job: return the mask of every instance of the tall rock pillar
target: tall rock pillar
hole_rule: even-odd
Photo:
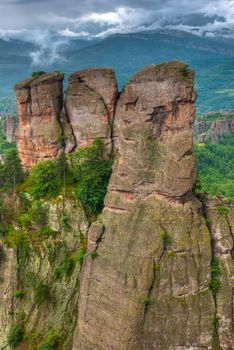
[[[192,126],[195,112],[194,103],[197,95],[194,89],[194,72],[189,70],[186,65],[178,62],[148,66],[135,75],[125,86],[117,104],[115,120],[115,135],[118,149],[103,212],[100,220],[92,225],[89,232],[88,251],[84,265],[81,282],[78,320],[74,338],[73,350],[202,350],[211,348],[213,331],[212,318],[215,313],[214,301],[210,291],[210,266],[212,257],[210,235],[202,211],[201,203],[193,197],[191,192],[195,179],[195,162],[192,147]],[[96,254],[88,254],[96,249]]]
[[[16,84],[15,88],[19,121],[17,136],[17,146],[22,163],[26,168],[30,168],[40,160],[44,160],[56,157],[61,149],[61,145],[62,129],[59,120],[63,105],[63,89],[62,84],[64,76],[62,73],[56,72],[48,74],[44,74],[38,77],[32,78]]]
[[[69,84],[66,96],[65,105],[67,115],[75,136],[77,147],[89,146],[95,138],[100,138],[105,145],[106,153],[110,154],[112,150],[112,144],[111,131],[118,94],[117,84],[114,71],[108,68],[90,68],[90,69],[79,71],[71,75],[69,79]]]

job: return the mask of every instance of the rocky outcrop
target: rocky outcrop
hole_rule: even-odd
[[[78,147],[90,145],[95,138],[101,138],[106,148],[107,153],[110,153],[112,148],[111,131],[111,127],[113,120],[116,102],[118,94],[117,84],[113,70],[106,68],[98,68],[94,69],[89,69],[72,74],[69,79],[69,84],[66,96],[65,105],[66,112],[74,133]]]
[[[19,119],[18,133],[17,138],[17,144],[19,155],[24,166],[28,168],[37,163],[37,161],[56,157],[61,149],[61,145],[62,129],[59,121],[59,117],[63,106],[63,91],[62,86],[63,78],[63,74],[55,72],[48,74],[44,74],[40,76],[23,81],[15,86]]]
[[[94,68],[76,72],[70,76],[66,97],[65,104],[66,113],[61,113],[63,108],[63,92],[62,88],[63,74],[55,72],[50,74],[46,74],[23,81],[15,86],[19,119],[19,123],[17,141],[17,145],[22,163],[26,168],[30,168],[40,160],[44,160],[54,158],[64,149],[66,153],[70,152],[79,147],[90,145],[95,138],[101,138],[106,148],[106,153],[110,154],[112,150],[112,143],[111,132],[118,92],[116,79],[113,70],[106,68]]]
[[[233,207],[220,198],[204,196],[198,200],[192,193],[196,175],[192,135],[192,125],[194,120],[196,93],[194,89],[194,72],[181,62],[172,62],[159,65],[147,66],[130,79],[117,99],[117,85],[113,71],[109,69],[90,69],[74,73],[70,78],[65,103],[65,113],[61,113],[62,108],[61,89],[62,76],[54,72],[55,81],[48,75],[26,81],[16,86],[20,122],[18,143],[21,159],[28,168],[38,160],[57,156],[62,146],[67,152],[90,144],[97,136],[103,140],[108,154],[114,151],[115,160],[103,211],[96,221],[90,225],[80,203],[72,199],[60,197],[42,204],[48,215],[48,224],[57,233],[40,242],[37,229],[33,234],[29,253],[15,256],[18,268],[17,288],[27,290],[22,300],[14,300],[14,312],[0,324],[8,330],[8,322],[23,322],[27,336],[22,345],[22,349],[40,343],[41,339],[34,340],[33,336],[38,333],[43,339],[49,328],[59,332],[59,348],[67,350],[209,350],[233,350],[233,297],[232,262],[234,249],[233,242]],[[35,278],[49,287],[49,297],[40,304],[35,299]],[[58,132],[56,137],[49,138],[52,124]],[[79,248],[87,249],[85,257],[80,254]],[[199,134],[208,126],[199,125]],[[7,293],[10,307],[12,294]],[[10,268],[0,263],[5,272]],[[34,275],[34,288],[31,280]],[[0,313],[6,313],[2,307]],[[9,289],[5,283],[4,290]]]
[[[197,143],[202,143],[209,142],[216,143],[220,141],[226,136],[231,136],[234,132],[234,113],[229,112],[228,116],[226,113],[220,114],[222,118],[214,120],[207,120],[206,116],[206,115],[201,119],[196,119],[196,120],[193,127],[193,132],[194,142]],[[207,117],[209,117],[208,113]]]
[[[13,115],[7,115],[2,121],[3,131],[6,137],[6,140],[11,143],[16,142],[17,132],[18,124],[18,120],[17,116]]]
[[[117,105],[116,118],[118,133],[118,152],[102,215],[103,234],[97,234],[96,259],[87,258],[82,275],[80,295],[78,323],[74,338],[73,350],[96,349],[134,350],[147,349],[210,349],[212,342],[212,322],[211,317],[214,313],[214,303],[210,290],[210,265],[212,257],[210,234],[203,216],[201,203],[192,196],[191,192],[195,177],[194,156],[192,150],[192,124],[195,112],[194,105],[196,94],[193,87],[193,72],[180,62],[146,67],[133,77],[124,88]],[[91,237],[95,228],[91,227]]]

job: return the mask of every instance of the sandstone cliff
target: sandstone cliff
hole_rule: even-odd
[[[107,153],[114,152],[115,160],[103,211],[96,222],[89,222],[80,202],[61,197],[42,204],[48,215],[49,225],[56,233],[41,242],[37,240],[37,230],[32,235],[33,241],[27,255],[22,247],[13,252],[11,248],[4,248],[7,258],[0,266],[3,278],[0,282],[7,302],[0,307],[0,323],[2,327],[0,342],[0,348],[5,346],[9,324],[21,321],[29,337],[22,344],[22,349],[34,349],[49,329],[54,329],[61,334],[60,348],[66,350],[233,350],[233,221],[234,215],[233,206],[222,199],[206,196],[195,198],[192,193],[196,175],[192,136],[192,124],[194,120],[196,93],[194,89],[194,73],[184,63],[173,62],[145,67],[130,79],[117,100],[117,85],[113,71],[109,69],[92,69],[74,73],[69,80],[69,85],[65,100],[65,112],[62,113],[62,75],[55,73],[26,81],[16,86],[19,115],[19,133],[18,146],[21,159],[27,168],[39,160],[56,156],[61,149],[60,135],[64,136],[68,153],[75,148],[88,145],[97,137],[101,138],[106,146]],[[73,260],[80,248],[87,249],[83,264],[78,258],[70,271],[68,263],[68,276],[61,271],[64,254]],[[48,298],[41,303],[35,302],[37,284],[36,279],[49,287]],[[14,297],[14,288],[27,290],[25,296],[19,300]],[[51,140],[52,124],[56,132]],[[17,275],[13,272],[17,263]],[[35,334],[39,334],[39,339],[33,338]],[[9,314],[5,308],[12,308]]]
[[[222,113],[218,113],[219,117],[215,120],[209,119],[210,114],[204,115],[203,119],[196,119],[193,128],[193,135],[195,143],[200,143],[209,142],[216,143],[222,140],[225,136],[229,136],[233,135],[234,131],[234,113],[231,112]]]
[[[5,134],[7,142],[11,143],[16,142],[17,134],[18,123],[18,119],[17,116],[13,115],[7,115],[2,121],[2,125],[4,135]]]
[[[63,92],[62,88],[63,74],[55,72],[26,80],[20,83],[15,86],[19,119],[17,142],[20,157],[24,166],[30,168],[37,162],[44,159],[55,158],[61,151],[65,144],[65,151],[70,152],[77,147],[90,145],[95,138],[100,138],[105,145],[107,154],[111,154],[112,146],[111,132],[116,102],[118,94],[116,78],[113,70],[106,68],[98,68],[96,69],[89,69],[77,72],[71,75],[69,79],[69,85],[66,92],[65,107],[66,113],[61,113],[63,108]]]
[[[211,279],[210,266],[212,258],[211,237],[202,212],[202,205],[191,193],[195,178],[195,164],[192,149],[192,124],[195,112],[194,105],[196,94],[193,87],[193,72],[188,70],[184,64],[176,63],[147,67],[134,76],[125,86],[117,105],[115,120],[118,132],[118,152],[109,186],[102,218],[103,231],[100,239],[98,234],[97,258],[93,260],[87,257],[82,274],[79,307],[78,323],[74,339],[73,349],[114,349],[118,350],[131,349],[211,349],[213,334],[212,318],[215,314],[215,303],[209,287]],[[91,227],[90,240],[95,236]]]
[[[62,130],[59,121],[59,115],[62,109],[63,103],[63,92],[62,88],[63,74],[59,73],[50,73],[23,81],[15,86],[19,119],[18,133],[17,138],[17,145],[20,157],[23,163],[26,167],[30,167],[35,164],[38,160],[48,159],[57,155],[61,147],[61,142]]]

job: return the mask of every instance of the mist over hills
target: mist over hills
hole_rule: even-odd
[[[94,66],[108,66],[115,69],[120,89],[134,72],[147,64],[158,63],[173,60],[183,60],[196,70],[196,86],[199,96],[197,103],[198,112],[221,109],[234,109],[234,104],[233,100],[234,92],[234,44],[232,39],[218,37],[210,38],[199,36],[176,30],[155,30],[143,32],[126,34],[115,34],[103,39],[85,40],[73,39],[68,42],[55,36],[50,46],[41,48],[35,44],[19,40],[0,40],[0,97],[14,96],[13,87],[15,83],[31,75],[31,71],[43,70],[47,71],[60,70],[66,73],[66,77],[71,73],[77,70]]]

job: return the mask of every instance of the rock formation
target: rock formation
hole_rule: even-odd
[[[194,143],[200,143],[209,142],[216,143],[223,139],[225,136],[229,136],[233,134],[234,132],[234,113],[230,112],[227,116],[225,113],[220,114],[220,118],[216,120],[207,120],[206,115],[201,119],[196,119],[193,128]],[[207,117],[209,117],[209,114],[207,114]]]
[[[105,145],[107,154],[111,154],[112,146],[111,131],[118,92],[116,79],[113,70],[106,68],[95,68],[76,72],[70,76],[66,97],[65,104],[66,113],[62,113],[63,103],[63,92],[62,88],[63,74],[55,72],[26,80],[20,83],[15,86],[19,119],[19,124],[17,141],[19,153],[22,162],[25,167],[30,168],[40,160],[55,158],[60,152],[62,148],[62,143],[65,143],[65,152],[70,152],[76,148],[89,145],[96,138],[100,138]]]
[[[154,349],[161,350],[195,350],[210,349],[220,345],[222,341],[216,333],[212,322],[217,314],[217,305],[210,289],[211,280],[212,238],[203,215],[202,205],[191,193],[195,177],[194,156],[192,150],[192,124],[195,111],[194,106],[196,95],[193,86],[193,72],[187,70],[186,66],[177,62],[155,66],[146,67],[133,77],[124,88],[117,105],[115,121],[118,138],[118,151],[102,215],[101,223],[92,225],[89,232],[88,250],[96,250],[96,258],[87,257],[82,274],[77,328],[74,337],[73,350],[103,349],[126,350]],[[230,349],[230,343],[228,339],[222,343],[222,349]],[[228,314],[229,320],[223,322],[228,329],[224,332],[230,334],[230,318]],[[230,296],[227,297],[228,309],[232,308]]]
[[[63,74],[55,72],[50,74],[46,74],[23,81],[15,86],[19,119],[18,133],[17,138],[17,145],[20,157],[24,166],[28,168],[35,164],[38,160],[42,160],[56,157],[61,149],[61,143],[62,131],[59,118],[63,105],[63,90],[62,88]]]
[[[111,127],[113,120],[116,102],[118,94],[116,78],[113,70],[106,68],[99,68],[95,69],[89,69],[72,74],[69,79],[69,84],[66,96],[65,105],[66,112],[74,133],[78,147],[89,145],[96,138],[102,139],[108,153],[110,153],[112,148],[111,133]]]
[[[37,227],[33,233],[33,243],[28,247],[29,254],[20,248],[15,252],[4,248],[8,258],[0,262],[0,270],[3,277],[0,284],[7,302],[0,306],[0,348],[5,347],[9,325],[21,321],[28,335],[20,346],[26,349],[39,344],[49,329],[59,333],[59,349],[68,350],[233,350],[233,244],[234,207],[221,198],[216,198],[205,195],[198,199],[192,193],[196,175],[192,136],[192,124],[194,120],[196,93],[194,89],[194,72],[180,61],[145,67],[128,81],[119,97],[114,72],[110,69],[90,69],[74,73],[70,78],[63,113],[62,73],[51,73],[16,84],[16,90],[19,118],[18,144],[19,153],[24,165],[29,168],[39,160],[57,156],[62,148],[67,152],[90,144],[97,136],[103,140],[107,153],[114,153],[115,160],[103,211],[98,220],[90,223],[79,201],[60,197],[40,204],[48,215],[48,225],[57,233],[41,242]],[[35,283],[30,285],[29,275],[49,286],[49,296],[42,305],[35,301]],[[17,283],[17,289],[27,289],[27,295],[20,300],[15,300],[14,293]],[[17,227],[16,216],[11,214],[12,228]],[[10,273],[13,279],[6,282]],[[64,225],[64,220],[68,218],[68,225]],[[6,311],[8,307],[12,309],[10,314]],[[17,276],[13,271],[17,265]]]
[[[18,120],[17,116],[13,115],[7,115],[2,121],[3,131],[6,137],[6,140],[11,143],[16,142],[17,132],[18,124]]]

